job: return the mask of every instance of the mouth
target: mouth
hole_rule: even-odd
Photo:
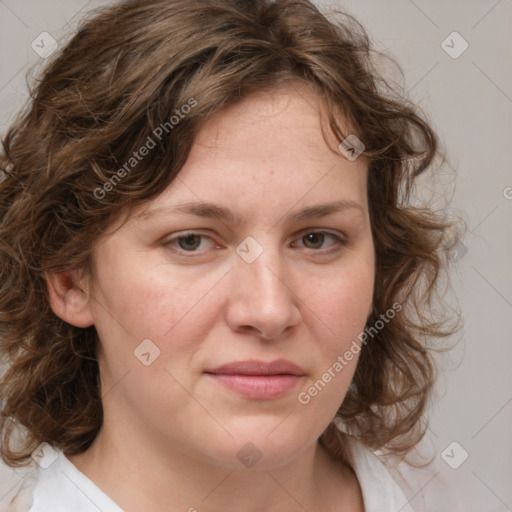
[[[288,360],[281,359],[270,362],[252,360],[229,363],[205,372],[209,377],[222,386],[246,398],[263,400],[280,397],[295,388],[306,374],[302,368]]]

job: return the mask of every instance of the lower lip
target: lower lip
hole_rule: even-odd
[[[269,399],[278,397],[293,389],[298,383],[302,377],[294,375],[269,375],[261,376],[233,374],[207,374],[221,385],[247,398],[256,399]]]

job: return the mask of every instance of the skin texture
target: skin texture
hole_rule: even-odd
[[[362,157],[351,162],[330,149],[321,135],[320,98],[303,86],[252,95],[210,119],[202,130],[179,177],[156,199],[137,208],[122,227],[100,241],[94,251],[95,276],[81,279],[77,271],[47,277],[52,307],[58,316],[79,327],[95,325],[101,342],[99,355],[104,409],[104,427],[89,450],[69,459],[128,512],[139,510],[255,511],[294,510],[363,510],[357,479],[349,468],[334,462],[316,442],[341,404],[355,369],[357,355],[306,406],[298,402],[298,393],[309,389],[357,339],[371,310],[375,260],[366,193],[367,164]],[[219,385],[205,371],[229,362],[256,359],[269,362],[284,357],[305,370],[295,388],[276,398],[259,400],[245,398]],[[214,203],[231,210],[238,219],[209,218],[170,210],[188,202]],[[360,207],[298,221],[290,215],[304,208],[339,201],[352,201]],[[151,339],[161,354],[147,367],[133,353],[144,339]],[[236,453],[250,442],[262,457],[252,468],[244,467]],[[250,264],[235,250],[239,244],[253,256],[255,248],[241,243],[250,235],[264,251]],[[331,236],[307,238],[305,232],[327,231],[346,241],[342,246]],[[184,239],[190,230],[205,237]],[[151,361],[158,353],[151,347]]]

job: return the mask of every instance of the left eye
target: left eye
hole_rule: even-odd
[[[324,249],[326,248],[324,244],[329,241],[331,241],[327,248],[334,248],[337,246],[343,245],[344,241],[338,236],[332,233],[319,231],[315,232],[310,232],[303,235],[300,240],[305,248],[315,250]]]

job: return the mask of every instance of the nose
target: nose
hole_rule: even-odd
[[[267,340],[277,339],[298,325],[302,319],[299,307],[302,301],[294,287],[290,274],[286,272],[285,266],[277,254],[272,254],[267,250],[250,264],[237,256],[233,269],[230,273],[230,297],[226,310],[226,320],[231,329],[236,332],[254,334]]]

